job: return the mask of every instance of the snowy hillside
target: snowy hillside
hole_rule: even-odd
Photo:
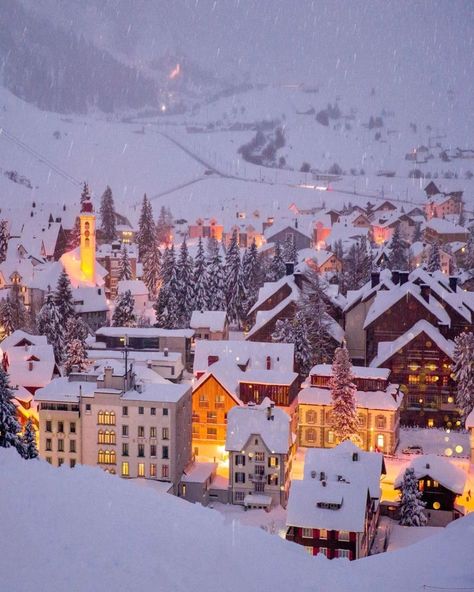
[[[408,548],[352,563],[307,556],[303,548],[256,529],[235,524],[225,525],[222,517],[213,511],[105,474],[93,468],[56,469],[43,462],[21,460],[15,450],[2,450],[0,454],[2,532],[11,534],[0,555],[2,589],[19,591],[37,588],[40,573],[40,587],[53,592],[57,590],[86,591],[104,589],[113,591],[148,590],[185,591],[203,589],[211,591],[264,590],[291,590],[297,579],[300,590],[325,590],[330,588],[335,591],[377,589],[386,592],[421,590],[424,585],[457,588],[471,586],[474,575],[471,558],[474,535],[474,520],[470,516],[452,524],[442,534]]]

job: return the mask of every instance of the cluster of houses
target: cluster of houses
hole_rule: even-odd
[[[266,509],[279,504],[287,508],[287,539],[304,546],[312,554],[355,559],[370,554],[382,506],[380,480],[385,471],[384,456],[397,452],[401,424],[459,429],[462,421],[455,404],[456,390],[452,375],[455,336],[474,329],[474,293],[461,288],[458,277],[450,274],[465,249],[469,232],[454,221],[462,212],[462,192],[442,192],[432,181],[426,188],[426,207],[403,212],[389,201],[367,210],[355,206],[349,215],[330,210],[302,212],[293,206],[289,218],[267,219],[257,231],[256,212],[249,221],[242,211],[231,227],[213,219],[200,219],[187,227],[189,240],[210,237],[226,242],[236,228],[241,248],[255,241],[265,257],[277,242],[293,241],[299,254],[299,264],[288,263],[285,277],[263,285],[248,315],[248,330],[234,339],[225,311],[193,311],[188,328],[109,327],[112,298],[129,289],[133,295],[137,317],[155,321],[134,239],[136,229],[124,218],[119,223],[120,242],[96,245],[95,218],[90,208],[81,212],[81,247],[67,252],[65,228],[72,228],[69,211],[56,219],[32,208],[32,218],[16,227],[12,221],[7,258],[0,266],[0,300],[15,286],[28,309],[37,311],[65,268],[72,282],[75,312],[86,321],[91,333],[87,341],[88,369],[63,376],[47,338],[17,330],[0,342],[1,363],[9,375],[21,423],[32,419],[38,430],[40,455],[54,466],[88,464],[125,478],[153,479],[166,491],[204,505],[216,501]],[[340,271],[342,263],[330,247],[339,240],[346,246],[364,236],[377,245],[385,245],[397,226],[419,259],[411,271],[377,271],[363,287],[342,296],[336,283],[324,283],[327,334],[335,347],[345,342],[352,360],[361,447],[337,442],[332,427],[331,364],[318,364],[305,376],[295,371],[294,344],[272,342],[278,320],[293,319],[307,285],[309,268],[327,278]],[[421,456],[412,462],[433,524],[444,524],[460,514],[455,499],[463,493],[465,474],[445,458]],[[427,247],[435,241],[441,244],[447,262],[444,270],[428,273],[421,265]],[[122,245],[127,244],[132,280],[118,279]],[[306,449],[303,479],[291,479],[297,449]],[[467,420],[474,462],[474,418],[472,414]],[[420,230],[424,241],[418,252],[413,238]]]

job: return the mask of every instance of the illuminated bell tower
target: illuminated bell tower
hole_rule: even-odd
[[[82,207],[80,217],[80,266],[85,280],[95,283],[96,240],[95,229],[96,220],[91,201],[87,200],[82,203]]]

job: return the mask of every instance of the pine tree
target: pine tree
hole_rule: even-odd
[[[79,339],[75,338],[68,341],[66,348],[66,358],[64,366],[66,374],[70,374],[75,366],[79,372],[83,372],[87,367],[87,353],[84,342]]]
[[[294,335],[295,359],[296,369],[301,376],[307,376],[312,366],[312,360],[311,345],[309,341],[306,323],[302,314],[298,312],[295,317],[294,322]]]
[[[115,211],[113,196],[111,188],[107,185],[107,186],[101,198],[100,208],[101,228],[104,239],[108,242],[115,240],[116,236]]]
[[[136,237],[136,241],[138,245],[139,259],[142,261],[146,252],[149,248],[149,246],[155,244],[156,240],[157,240],[156,231],[153,215],[152,206],[145,193],[143,200],[138,226],[138,231]]]
[[[350,440],[356,444],[360,445],[360,438],[358,434],[358,418],[355,399],[356,387],[352,381],[352,368],[348,350],[344,342],[341,347],[337,348],[335,352],[332,368],[332,376],[330,382],[331,393],[333,405],[331,413],[332,424],[337,441],[341,442],[346,440]]]
[[[440,270],[441,266],[439,241],[436,241],[432,243],[430,250],[427,265],[427,271],[431,273]]]
[[[80,203],[82,204],[86,201],[90,201],[91,200],[91,196],[89,188],[89,187],[86,181],[85,183],[84,181],[83,186],[81,193]]]
[[[164,206],[161,206],[160,213],[157,222],[156,226],[156,230],[158,238],[160,244],[170,244],[172,239],[171,235],[173,226],[173,218],[170,210]]]
[[[0,264],[6,260],[9,240],[8,224],[7,220],[3,219],[0,222]]]
[[[79,339],[81,341],[85,343],[90,331],[87,325],[82,318],[78,317],[72,317],[67,320],[65,335],[65,339],[67,343],[75,339]]]
[[[406,243],[402,239],[400,235],[400,229],[398,224],[395,228],[390,244],[391,252],[389,260],[389,268],[392,270],[398,270],[403,271],[408,270],[408,251]]]
[[[112,320],[113,326],[120,327],[132,327],[136,326],[136,319],[134,311],[135,302],[130,290],[126,290],[126,291],[118,295],[115,301],[115,308]]]
[[[121,255],[119,262],[118,271],[119,271],[118,278],[119,281],[124,280],[132,280],[132,269],[129,257],[127,248],[125,244],[122,244]]]
[[[268,272],[267,281],[272,282],[277,281],[286,275],[286,266],[283,257],[280,244],[277,240],[275,247],[275,251]]]
[[[222,259],[220,255],[219,248],[217,248],[212,256],[208,261],[208,291],[209,299],[208,304],[209,310],[216,311],[226,311],[226,301],[225,282],[224,269],[222,263]]]
[[[226,305],[228,318],[230,323],[237,323],[239,319],[240,298],[242,297],[242,288],[240,272],[241,263],[240,256],[240,251],[238,243],[238,234],[234,228],[229,246],[226,253],[224,267],[225,283]]]
[[[150,243],[145,250],[143,258],[143,280],[148,289],[150,299],[155,299],[158,293],[160,284],[161,255],[156,234],[154,233]]]
[[[469,234],[467,243],[466,248],[466,254],[464,258],[464,267],[467,272],[472,276],[474,275],[474,226],[471,226],[469,230]]]
[[[8,336],[12,334],[15,330],[15,326],[13,316],[13,308],[9,297],[8,295],[6,299],[0,302],[0,324],[3,328],[4,336]]]
[[[297,251],[293,234],[289,234],[287,237],[283,246],[283,251],[282,255],[285,263],[292,263],[296,265],[298,262],[298,251]]]
[[[176,294],[178,315],[177,326],[186,327],[189,325],[190,318],[194,307],[194,294],[193,271],[193,260],[190,258],[185,238],[181,245],[179,258],[177,264],[177,289]]]
[[[352,290],[356,290],[363,286],[369,279],[372,263],[368,247],[366,238],[362,237],[361,239],[352,245],[343,261],[343,267],[347,289]]]
[[[272,334],[272,338],[273,342],[280,343],[294,343],[294,332],[293,323],[287,318],[277,320],[274,331]]]
[[[13,394],[10,387],[7,375],[0,364],[0,447],[7,448],[14,446],[21,452],[21,442],[19,434],[21,428],[17,418],[16,408],[13,402]]]
[[[453,361],[454,361],[453,371],[457,385],[456,403],[461,412],[462,418],[465,420],[474,407],[474,333],[463,332],[454,339],[455,344]]]
[[[421,222],[416,222],[415,224],[415,228],[412,240],[412,243],[418,242],[422,240],[423,237],[421,227]]]
[[[69,232],[67,242],[67,250],[70,251],[76,249],[80,244],[80,219],[77,215],[73,228]]]
[[[21,453],[24,459],[33,459],[38,458],[39,454],[36,444],[36,437],[35,432],[31,418],[27,422],[25,426],[24,432],[21,438],[22,445],[22,449]]]
[[[418,483],[413,468],[407,468],[403,476],[400,494],[400,524],[404,526],[425,526],[427,522],[427,518],[423,511],[426,504],[421,501],[422,493],[418,488]]]
[[[29,315],[27,311],[22,298],[20,295],[20,286],[16,285],[13,285],[10,290],[10,302],[12,319],[14,330],[20,329],[24,330],[28,328],[29,322]]]
[[[329,333],[330,321],[324,296],[324,291],[318,272],[310,272],[306,275],[308,282],[304,284],[301,298],[298,303],[298,309],[304,319],[311,348],[311,356],[313,364],[328,363],[333,356],[334,350],[333,342]]]
[[[63,270],[58,279],[54,295],[54,299],[58,310],[62,326],[65,327],[69,319],[75,317],[74,301],[72,293],[71,283],[68,275],[64,269]]]
[[[239,313],[242,320],[246,319],[248,313],[257,300],[259,287],[259,278],[260,272],[259,268],[258,253],[256,244],[254,240],[249,248],[245,252],[242,260],[241,275],[241,285],[243,285],[245,290],[245,299],[241,300],[240,311]]]
[[[154,305],[155,312],[158,326],[164,326],[163,322],[167,324],[166,311],[170,294],[170,284],[174,269],[175,273],[176,262],[175,257],[174,244],[170,248],[165,248],[160,273],[160,288],[157,299]]]
[[[201,238],[199,238],[196,256],[194,262],[193,278],[194,286],[194,310],[200,311],[209,310],[209,305],[208,276],[204,250]]]
[[[45,335],[49,344],[53,346],[56,362],[62,364],[64,353],[65,334],[64,336],[65,327],[62,323],[60,313],[55,301],[54,294],[50,293],[46,296],[46,300],[37,317],[37,328],[40,335]]]

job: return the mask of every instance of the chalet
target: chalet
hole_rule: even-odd
[[[425,320],[419,320],[408,328],[406,332],[393,340],[383,341],[378,344],[378,353],[371,363],[371,367],[376,368],[385,367],[391,370],[392,379],[398,383],[405,394],[401,415],[402,422],[409,425],[422,425],[428,427],[459,427],[461,422],[455,403],[455,384],[452,378],[452,366],[454,351],[454,343],[443,336],[439,329]]]
[[[391,201],[385,200],[373,210],[376,215],[378,215],[383,212],[392,212],[398,209],[397,208]]]
[[[105,277],[105,288],[107,296],[112,300],[117,296],[120,271],[120,262],[122,255],[122,245],[118,240],[109,244],[102,244],[97,246],[96,257],[98,263],[105,269],[107,273]],[[137,271],[138,253],[136,245],[131,244],[126,246],[131,269],[131,279],[135,279],[137,275]]]
[[[290,492],[287,509],[287,530],[286,539],[304,546],[310,555],[322,554],[328,558],[347,558],[351,560],[359,559],[368,555],[376,532],[381,492],[380,487],[380,478],[385,472],[383,454],[362,451],[349,441],[345,441],[331,450],[319,449],[307,450],[303,480],[293,480]]]
[[[194,224],[190,224],[188,228],[188,234],[190,239],[207,238],[214,238],[219,241],[222,241],[224,227],[214,218],[198,218]]]
[[[313,238],[311,230],[306,231],[300,224],[297,217],[293,222],[289,222],[283,219],[280,223],[275,223],[268,227],[264,232],[264,236],[267,242],[275,243],[279,242],[282,244],[289,239],[293,239],[296,249],[299,250],[311,247]]]
[[[353,381],[358,389],[355,394],[360,427],[358,433],[361,439],[361,448],[370,451],[374,450],[391,454],[395,453],[399,440],[400,412],[403,396],[398,385],[389,382],[390,370],[382,368],[353,367]],[[314,367],[304,388],[299,392],[297,403],[298,441],[301,446],[310,447],[331,448],[337,445],[331,422],[332,402],[330,386],[332,367],[328,364],[321,364]]]
[[[229,496],[231,503],[245,506],[246,508],[261,507],[269,508],[272,504],[286,507],[290,482],[290,475],[294,451],[294,446],[289,417],[283,410],[277,407],[266,397],[260,405],[251,404],[232,408],[228,414],[226,450],[229,455]]]
[[[320,247],[325,245],[326,240],[330,234],[333,220],[327,212],[326,214],[319,216],[317,220],[314,222],[313,231],[313,241],[315,245]]]
[[[234,232],[236,232],[239,247],[244,248],[250,247],[254,241],[259,248],[263,243],[263,236],[252,224],[240,222],[242,223],[235,223],[230,227],[228,232],[224,232],[223,237],[223,242],[228,246],[232,237]]]
[[[465,228],[445,219],[437,218],[431,218],[426,224],[424,231],[424,236],[426,241],[431,243],[438,242],[442,244],[448,243],[456,241],[467,242],[469,236],[469,232]]]
[[[299,251],[298,256],[299,261],[306,264],[311,269],[319,273],[336,273],[342,271],[342,262],[336,255],[336,254],[328,250],[322,249],[306,249]]]
[[[292,404],[298,393],[300,385],[299,375],[295,372],[283,372],[269,369],[261,370],[253,370],[249,369],[242,374],[239,378],[239,397],[242,402],[246,404],[253,403],[260,404],[266,398],[271,398],[278,406],[288,407]]]
[[[225,340],[229,338],[229,324],[226,312],[224,311],[193,311],[191,316],[190,327],[195,333],[195,339],[214,340]]]
[[[391,239],[394,231],[399,222],[399,218],[397,214],[379,217],[375,215],[373,220],[372,220],[370,232],[373,242],[379,245],[389,242]]]
[[[466,481],[466,473],[447,458],[431,454],[417,457],[410,462],[409,467],[414,469],[415,475],[418,482],[418,488],[422,493],[422,501],[426,503],[425,510],[429,526],[443,526],[464,514],[456,504],[456,498],[463,494]],[[405,469],[403,469],[396,478],[394,484],[394,489],[400,489]]]
[[[463,201],[455,194],[439,194],[428,199],[424,206],[426,217],[429,220],[436,218],[444,219],[448,216],[459,216],[463,210]]]
[[[108,306],[104,288],[88,287],[72,288],[72,293],[74,308],[77,315],[82,318],[89,328],[93,332],[104,326],[107,322],[107,318],[109,311],[109,306]]]

